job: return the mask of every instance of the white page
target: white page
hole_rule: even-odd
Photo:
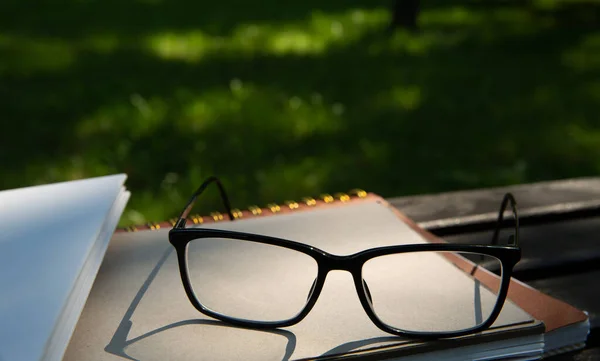
[[[81,270],[68,299],[64,306],[53,333],[47,343],[46,351],[43,357],[43,361],[57,361],[62,359],[70,338],[75,328],[78,319],[86,301],[110,240],[130,196],[130,192],[125,191],[124,186],[122,191],[113,205],[96,241],[91,250],[86,261]]]
[[[330,273],[317,303],[309,315],[297,325],[277,330],[265,331],[234,328],[200,314],[189,302],[182,287],[174,251],[168,242],[166,230],[151,232],[127,233],[115,235],[65,357],[66,361],[83,359],[106,360],[119,360],[123,357],[138,360],[162,360],[167,359],[188,360],[284,360],[337,354],[410,341],[380,331],[368,318],[359,302],[350,274],[338,270]],[[363,202],[340,207],[324,208],[312,211],[214,224],[210,227],[271,235],[307,243],[336,254],[350,254],[371,247],[400,244],[423,243],[424,239],[401,221],[386,207],[374,202]],[[529,315],[508,301],[494,326],[534,321]],[[451,267],[452,272],[462,272]]]
[[[0,281],[0,360],[40,360],[44,354],[47,344],[62,313],[64,306],[114,204],[121,191],[125,174],[4,191],[0,192]]]

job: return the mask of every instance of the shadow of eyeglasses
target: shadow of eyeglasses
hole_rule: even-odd
[[[108,353],[130,360],[139,361],[125,352],[125,349],[135,343],[165,331],[179,327],[190,325],[196,325],[225,327],[237,329],[246,329],[226,324],[216,320],[192,319],[175,322],[158,328],[131,339],[127,339],[133,324],[131,319],[137,307],[158,273],[174,249],[170,245],[165,251],[138,291],[120,322],[111,339],[104,349]],[[285,361],[289,360],[295,349],[296,345],[296,337],[292,332],[285,330],[278,329],[274,330],[251,330],[255,332],[260,332],[283,336],[288,340],[282,360]]]
[[[131,339],[126,339],[133,323],[129,320],[123,323],[121,328],[117,330],[110,342],[105,348],[106,352],[134,361],[141,361],[125,353],[125,349],[129,346],[165,331],[184,326],[195,325],[223,327],[232,328],[239,328],[216,320],[190,319],[180,321],[167,325],[158,328]],[[262,332],[282,336],[286,338],[287,342],[282,361],[289,361],[296,347],[296,337],[291,331],[279,330],[248,330],[254,332]]]

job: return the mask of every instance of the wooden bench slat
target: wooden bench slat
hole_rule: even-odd
[[[580,272],[585,272],[596,269],[600,269],[600,217],[562,222],[536,226],[521,227],[520,234],[520,244],[523,250],[522,259],[515,268],[516,277],[525,280],[548,277],[563,274],[572,274]],[[492,237],[492,231],[444,237],[449,242],[457,243],[488,244]]]
[[[544,182],[506,187],[463,191],[395,198],[387,199],[390,203],[421,225],[437,234],[461,233],[492,228],[495,223],[499,206],[503,196],[507,192],[513,192],[519,204],[520,216],[523,225],[530,224],[546,223],[560,219],[569,219],[600,215],[600,178],[581,178],[567,180]]]

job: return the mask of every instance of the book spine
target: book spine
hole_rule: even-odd
[[[282,204],[270,203],[263,207],[259,207],[255,205],[250,206],[246,209],[233,208],[232,213],[235,219],[242,219],[254,217],[261,217],[307,209],[338,202],[343,203],[349,202],[353,200],[367,197],[368,193],[361,189],[354,189],[347,193],[321,194],[318,198],[308,197],[304,197],[298,202],[292,200],[286,201]],[[118,228],[115,232],[133,232],[150,230],[153,231],[172,228],[175,224],[178,218],[174,218],[161,222],[149,222],[145,224]],[[201,225],[207,223],[211,223],[225,221],[230,221],[227,213],[216,212],[211,212],[207,215],[190,215],[187,220],[188,224]]]

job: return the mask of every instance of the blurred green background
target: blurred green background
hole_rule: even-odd
[[[124,172],[128,174],[127,186],[134,192],[121,225],[166,219],[177,214],[195,188],[205,177],[215,174],[223,179],[235,207],[240,207],[359,187],[388,197],[600,174],[600,3],[596,1],[422,1],[418,32],[387,31],[392,0],[278,1],[105,0],[37,1],[5,0],[0,5],[0,159],[2,167],[0,189]],[[218,208],[215,191],[200,202],[200,212]]]

